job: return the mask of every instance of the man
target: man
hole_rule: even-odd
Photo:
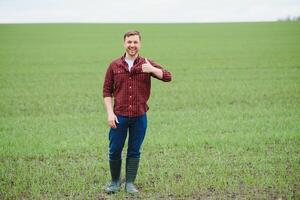
[[[171,81],[171,73],[167,71],[154,62],[140,56],[139,51],[141,47],[141,36],[138,31],[133,30],[125,33],[124,38],[124,43],[125,53],[122,57],[115,60],[108,67],[105,77],[103,88],[103,95],[108,117],[108,123],[110,127],[109,136],[109,162],[112,181],[106,190],[109,193],[113,193],[119,190],[121,185],[120,179],[121,165],[122,161],[121,156],[124,144],[129,130],[128,145],[126,163],[126,176],[125,191],[131,194],[136,194],[138,191],[134,184],[138,169],[140,157],[140,149],[145,136],[147,125],[147,118],[146,113],[148,110],[147,101],[150,95],[151,81],[151,76],[166,82]],[[114,99],[114,105],[112,102]]]

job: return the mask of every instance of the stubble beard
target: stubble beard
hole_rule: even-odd
[[[135,47],[135,49],[130,50],[132,49],[126,49],[127,54],[132,57],[133,57],[137,56],[138,52],[138,51]]]

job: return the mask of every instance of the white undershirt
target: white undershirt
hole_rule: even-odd
[[[131,68],[133,67],[134,60],[130,60],[126,58],[125,59],[125,60],[128,65],[129,72],[130,70],[131,72]]]

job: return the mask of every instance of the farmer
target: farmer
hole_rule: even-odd
[[[106,188],[106,192],[113,193],[119,190],[121,185],[120,178],[121,166],[122,160],[121,156],[125,141],[129,130],[128,146],[127,150],[126,167],[126,176],[125,191],[131,194],[136,194],[138,191],[134,184],[139,165],[140,157],[140,149],[145,136],[147,125],[147,118],[146,113],[148,110],[147,101],[150,95],[151,81],[151,77],[167,82],[171,81],[171,73],[164,69],[158,64],[139,55],[139,51],[141,47],[141,36],[139,32],[135,30],[131,30],[124,34],[124,44],[125,54],[121,57],[111,62],[106,72],[103,88],[103,95],[108,117],[108,125],[110,126],[109,137],[109,161],[111,177],[111,184]]]

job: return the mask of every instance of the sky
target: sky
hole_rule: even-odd
[[[53,23],[58,22],[62,23],[67,22],[112,23],[160,23],[193,22],[236,22],[259,21],[272,21],[285,18],[289,16],[295,17],[300,15],[300,0],[0,0],[0,23]]]

